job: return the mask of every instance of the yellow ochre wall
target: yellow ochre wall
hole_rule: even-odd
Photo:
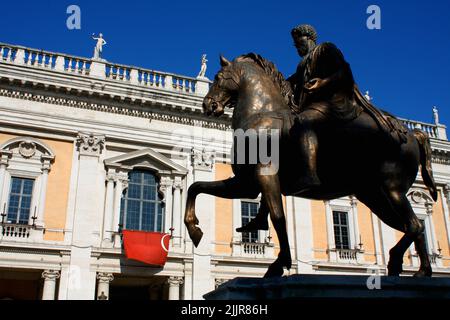
[[[365,251],[364,260],[369,263],[376,263],[375,246],[375,240],[373,230],[373,223],[371,215],[372,215],[371,210],[362,203],[358,202],[357,208],[358,212],[358,224],[364,251]]]
[[[44,235],[44,240],[59,241],[64,241],[64,235],[62,231],[65,227],[66,221],[66,214],[69,190],[71,168],[72,166],[73,144],[69,142],[37,138],[40,140],[51,148],[55,154],[55,160],[51,166],[51,170],[48,177],[48,181],[45,206],[44,220],[46,229],[60,229],[61,231],[46,231]],[[0,143],[4,143],[9,140],[18,137],[14,135],[0,133]]]

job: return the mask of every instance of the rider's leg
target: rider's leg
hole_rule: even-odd
[[[309,109],[304,111],[296,118],[296,122],[293,128],[294,135],[299,135],[297,140],[299,144],[300,153],[303,163],[299,166],[302,173],[301,178],[297,185],[301,188],[308,188],[308,189],[316,187],[320,185],[320,180],[317,174],[317,163],[318,141],[316,131],[327,117],[321,112],[314,109]]]
[[[257,214],[255,218],[254,218],[248,223],[246,225],[236,229],[237,232],[248,232],[262,230],[267,230],[269,229],[268,220],[269,210],[265,201],[265,197],[262,197],[260,202],[260,206]]]

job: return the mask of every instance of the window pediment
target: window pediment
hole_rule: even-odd
[[[174,162],[165,156],[149,148],[144,149],[135,151],[118,156],[110,158],[105,160],[105,167],[120,167],[125,168],[130,170],[136,168],[145,168],[153,170],[159,173],[159,175],[165,174],[168,175],[187,175],[188,170],[182,166]]]

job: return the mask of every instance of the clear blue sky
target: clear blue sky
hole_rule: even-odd
[[[356,80],[362,91],[369,90],[374,99],[375,104],[401,117],[428,122],[432,121],[432,105],[439,107],[441,122],[450,126],[450,0],[408,1],[366,0],[264,1],[195,1],[155,1],[151,0],[143,1],[42,1],[5,1],[2,5],[2,16],[0,20],[0,42],[22,45],[42,49],[89,57],[93,54],[94,41],[90,37],[92,33],[102,32],[108,44],[104,47],[103,57],[112,62],[127,64],[192,76],[199,72],[201,54],[206,53],[209,59],[207,75],[211,80],[219,68],[218,57],[221,52],[230,59],[253,50],[274,62],[287,77],[294,71],[299,60],[293,47],[290,32],[291,28],[300,23],[308,23],[315,26],[319,35],[319,41],[333,41],[343,52],[353,71]],[[66,28],[66,9],[71,3],[81,7],[81,30],[70,30]],[[376,3],[381,9],[381,30],[370,30],[366,28],[366,7]]]

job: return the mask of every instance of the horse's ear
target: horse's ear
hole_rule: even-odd
[[[231,63],[230,61],[226,59],[223,55],[220,55],[220,63],[222,67],[225,67],[230,65]]]

